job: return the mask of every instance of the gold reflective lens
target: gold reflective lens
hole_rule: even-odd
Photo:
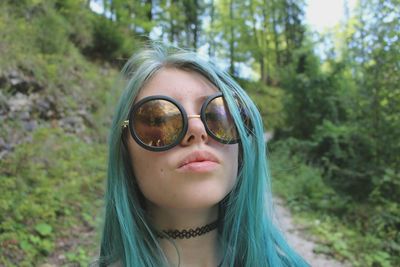
[[[139,139],[148,146],[157,147],[161,147],[169,145],[176,141],[183,128],[183,122],[181,112],[175,105],[168,101],[160,99],[149,101],[140,106],[136,112],[133,121],[133,127]]]
[[[207,106],[205,110],[205,115],[206,123],[208,128],[212,133],[216,137],[223,141],[228,142],[238,139],[237,131],[232,117],[223,98],[224,97],[217,97],[210,102]]]

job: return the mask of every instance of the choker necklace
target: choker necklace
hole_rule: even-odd
[[[166,238],[165,234],[166,235],[170,238],[175,239],[187,239],[203,235],[217,228],[218,224],[218,220],[215,221],[202,227],[198,227],[195,229],[191,229],[185,230],[187,229],[181,230],[163,230],[160,232],[156,234],[160,238]]]

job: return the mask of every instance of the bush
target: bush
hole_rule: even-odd
[[[130,57],[131,53],[135,50],[136,46],[136,42],[131,33],[128,32],[119,27],[111,20],[102,16],[98,15],[94,20],[93,39],[92,45],[85,50],[85,53],[95,57],[104,59],[110,62],[116,63],[117,59],[121,60]]]
[[[241,86],[245,89],[252,99],[258,108],[260,112],[263,119],[264,126],[267,130],[272,131],[277,128],[283,127],[285,119],[285,114],[283,108],[283,104],[284,92],[281,88],[275,87],[267,86],[261,82],[257,82],[245,80],[238,79]]]
[[[69,38],[81,51],[88,47],[92,45],[93,39],[93,23],[94,15],[92,11],[87,7],[87,1],[81,0],[58,0],[54,2],[56,11],[63,16],[70,25],[71,29],[69,33]]]
[[[345,194],[339,193],[330,186],[323,174],[323,170],[314,166],[307,164],[305,160],[313,147],[313,143],[291,139],[272,142],[270,156],[273,181],[272,182],[274,191],[285,200],[291,209],[295,211],[296,215],[301,217],[305,228],[309,229],[317,235],[322,243],[316,248],[316,252],[328,253],[341,260],[345,259],[355,266],[385,267],[396,266],[400,265],[400,234],[398,230],[400,225],[400,206],[397,199],[399,194],[400,184],[399,174],[390,169],[385,169],[385,174],[372,180],[373,188],[368,197],[361,202]],[[339,130],[331,130],[332,136],[348,136],[343,133],[338,135]],[[345,133],[350,129],[340,129]],[[330,152],[336,151],[333,148]]]
[[[332,205],[332,203],[338,204],[337,201],[338,199],[336,193],[323,182],[321,170],[305,164],[302,153],[293,151],[299,151],[305,146],[294,139],[276,142],[272,144],[270,155],[274,190],[281,196],[288,201],[288,204],[298,211],[303,210],[316,210],[325,209],[329,210],[342,208],[347,202],[341,201],[343,205]],[[295,150],[291,148],[296,147]]]
[[[310,153],[311,160],[321,166],[324,171],[324,178],[330,186],[343,195],[352,197],[358,200],[362,200],[367,198],[373,189],[373,178],[381,175],[374,165],[374,151],[375,149],[373,140],[370,138],[357,127],[343,124],[341,125],[336,125],[329,121],[325,120],[321,125],[317,127],[316,131],[312,138],[313,144]]]
[[[59,16],[53,9],[45,7],[42,15],[36,17],[33,21],[36,32],[34,33],[36,37],[36,46],[39,47],[41,52],[45,54],[62,54],[66,52],[69,46],[68,35],[71,30],[70,26],[66,20],[61,16]]]

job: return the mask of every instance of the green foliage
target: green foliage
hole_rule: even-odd
[[[60,15],[69,23],[69,38],[81,51],[93,43],[93,23],[94,17],[92,13],[88,10],[87,6],[87,1],[83,0],[55,0],[55,8]]]
[[[387,93],[388,85],[392,85],[391,79],[383,81],[371,75],[366,76],[357,84],[350,73],[357,71],[346,61],[337,61],[330,59],[326,61],[323,70],[316,57],[305,49],[288,69],[284,87],[288,95],[285,102],[286,126],[277,130],[276,138],[294,137],[301,140],[307,140],[307,161],[320,166],[324,171],[324,180],[333,188],[344,196],[349,196],[360,201],[366,199],[374,189],[377,181],[383,176],[386,168],[398,169],[397,139],[399,135],[394,136],[400,128],[397,120],[398,116],[393,116],[396,98],[380,100]],[[390,149],[383,149],[389,143],[393,144]],[[382,105],[391,106],[386,111]],[[367,87],[372,87],[370,92],[366,93]],[[388,63],[389,69],[396,68]],[[372,64],[378,68],[382,68],[377,65]],[[375,94],[378,89],[379,93]]]
[[[353,85],[342,77],[346,75],[346,68],[341,64],[332,63],[332,69],[325,73],[320,70],[320,64],[318,59],[309,48],[304,48],[304,51],[299,52],[295,60],[286,68],[286,72],[281,74],[283,78],[283,87],[287,93],[287,97],[284,102],[287,117],[286,128],[280,129],[282,136],[288,136],[304,140],[310,139],[318,127],[323,121],[328,120],[338,124],[348,119],[347,107],[354,103],[350,102],[353,93],[351,89]]]
[[[97,66],[85,60],[75,46],[68,39],[70,34],[76,31],[60,13],[70,14],[73,10],[67,11],[67,2],[57,10],[48,2],[44,4],[40,2],[34,4],[29,2],[30,7],[25,5],[27,12],[31,9],[36,11],[29,17],[17,17],[18,13],[22,11],[13,6],[2,3],[0,10],[0,34],[3,38],[0,47],[1,58],[0,63],[0,74],[6,74],[10,71],[17,71],[39,84],[42,89],[39,93],[40,97],[50,104],[51,117],[34,108],[30,115],[35,119],[57,119],[68,116],[78,116],[83,117],[83,123],[90,128],[89,132],[95,133],[92,138],[103,141],[106,139],[107,123],[110,119],[116,96],[115,92],[110,91],[117,73],[107,65]],[[6,119],[5,124],[13,125],[18,123]],[[2,130],[3,125],[0,125],[2,137],[6,132]],[[17,93],[12,90],[3,93],[10,94]],[[73,8],[79,8],[78,4]]]
[[[32,34],[36,37],[36,47],[38,47],[42,53],[47,54],[61,54],[65,53],[68,49],[69,44],[68,39],[68,34],[70,30],[70,26],[65,19],[57,14],[55,10],[47,7],[43,7],[41,11],[37,11],[43,14],[36,16],[32,19],[32,28],[36,31]]]
[[[68,54],[73,46],[77,47],[79,50],[92,57],[115,63],[117,59],[121,60],[129,57],[136,48],[138,43],[137,39],[144,39],[142,38],[136,38],[134,33],[127,28],[101,15],[94,14],[88,7],[86,1],[80,0],[74,0],[60,1],[56,0],[48,1],[27,1],[9,2],[5,2],[0,5],[0,10],[3,14],[0,18],[0,29],[5,30],[6,41],[10,38],[3,49],[19,50],[22,54],[28,52],[32,53],[55,54]],[[22,38],[27,41],[21,42]],[[17,47],[11,46],[16,43]],[[16,62],[13,58],[11,62]]]
[[[319,245],[316,247],[315,252],[331,255],[340,260],[344,260],[348,262],[353,266],[358,267],[373,267],[377,266],[382,267],[390,267],[398,265],[399,259],[389,253],[385,249],[385,242],[371,233],[363,233],[349,224],[345,223],[337,217],[328,215],[324,213],[303,212],[298,219],[304,228],[308,229],[312,234],[317,236],[319,240]]]
[[[90,257],[84,249],[80,248],[75,251],[69,252],[66,253],[66,257],[69,262],[77,262],[82,264],[85,263],[90,262]]]
[[[9,1],[0,3],[0,52],[2,56],[0,62],[1,75],[14,71],[21,72],[42,87],[37,96],[50,104],[51,117],[46,117],[34,107],[29,115],[41,127],[34,132],[30,142],[18,145],[13,152],[0,162],[0,266],[27,266],[38,265],[55,253],[70,253],[66,257],[70,264],[86,265],[95,252],[95,236],[83,241],[82,236],[85,232],[93,232],[99,223],[93,219],[99,211],[105,172],[105,146],[96,141],[105,142],[109,122],[117,93],[110,90],[116,71],[106,66],[97,66],[85,60],[75,45],[80,49],[89,45],[92,32],[90,27],[83,33],[77,26],[91,25],[91,12],[83,7],[78,11],[84,1],[30,1]],[[58,129],[49,128],[50,120],[53,127],[57,124],[57,120],[67,116],[80,116],[88,128],[79,135],[92,143],[87,143]],[[6,116],[0,125],[0,136],[6,140],[17,133],[26,133],[19,121]],[[59,246],[68,239],[78,240],[76,248]],[[5,99],[15,92],[6,87],[0,96]],[[6,106],[8,102],[0,102]]]
[[[287,200],[289,204],[293,203],[295,209],[299,211],[302,210],[312,210],[317,208],[330,209],[335,208],[339,209],[346,205],[345,200],[338,197],[332,189],[326,186],[321,178],[321,170],[306,165],[303,160],[301,152],[299,153],[293,151],[301,151],[302,144],[297,142],[295,139],[291,139],[284,142],[273,143],[270,154],[271,156],[271,166],[274,179],[274,189]],[[294,186],[288,186],[289,182],[295,182]],[[336,205],[332,207],[331,203],[336,203]],[[292,147],[296,147],[298,149],[292,149]]]
[[[257,82],[240,79],[238,79],[241,86],[245,89],[252,99],[258,108],[260,112],[263,119],[265,130],[272,131],[279,127],[283,127],[285,119],[285,116],[282,103],[284,98],[284,92],[280,87],[275,87],[267,86],[261,82]]]
[[[128,58],[135,49],[138,44],[133,37],[133,35],[117,25],[112,21],[102,16],[98,16],[94,22],[93,31],[93,43],[89,47],[85,49],[85,53],[88,53],[96,57],[100,57],[106,60],[115,62],[116,59],[122,60]]]
[[[320,245],[316,248],[318,252],[331,255],[340,260],[345,260],[356,266],[369,266],[373,267],[396,266],[400,265],[400,236],[398,230],[400,223],[400,206],[396,198],[398,195],[392,195],[392,200],[381,193],[382,187],[387,191],[389,186],[398,190],[399,176],[395,172],[388,170],[385,178],[380,180],[381,187],[377,186],[367,199],[362,202],[355,201],[347,194],[339,194],[328,185],[323,174],[323,170],[306,164],[305,160],[310,144],[294,139],[272,143],[270,155],[273,181],[273,189],[284,199],[304,225],[303,229],[308,229],[314,234],[318,236]]]
[[[399,208],[400,182],[400,116],[399,71],[400,49],[398,39],[400,26],[397,14],[398,0],[361,0],[354,16],[343,31],[341,51],[332,51],[323,63],[313,51],[315,46],[309,41],[302,20],[304,12],[304,1],[204,1],[200,0],[182,1],[126,1],[122,0],[104,1],[105,11],[100,15],[90,10],[86,0],[8,0],[0,2],[0,76],[12,70],[18,70],[44,88],[41,94],[51,100],[52,116],[48,117],[33,109],[31,116],[43,125],[66,116],[75,116],[78,112],[88,129],[81,135],[95,141],[91,146],[58,130],[46,128],[36,132],[32,143],[22,145],[5,161],[0,163],[0,188],[5,189],[0,198],[0,264],[26,266],[55,250],[56,239],[65,234],[74,222],[83,222],[91,227],[96,226],[88,199],[94,196],[93,192],[84,197],[73,195],[88,186],[88,173],[102,173],[104,164],[97,156],[104,155],[96,141],[105,141],[110,115],[118,93],[109,90],[116,72],[104,65],[100,67],[86,61],[82,54],[93,59],[120,64],[133,53],[141,40],[147,40],[150,32],[160,38],[182,46],[195,48],[208,44],[210,56],[220,55],[229,63],[231,72],[240,77],[239,69],[244,64],[251,67],[260,77],[259,81],[239,81],[252,97],[261,111],[266,129],[275,132],[275,138],[283,140],[273,146],[274,186],[295,210],[302,211],[315,220],[325,219],[314,227],[325,243],[318,250],[331,253],[341,259],[348,259],[356,266],[400,266]],[[0,136],[4,139],[13,132],[23,132],[22,126],[16,121],[7,119],[0,123]],[[67,252],[66,259],[86,263],[90,256],[84,248]],[[7,106],[6,96],[16,93],[6,87],[0,96],[0,106]],[[95,158],[91,170],[77,162],[85,162],[82,155]],[[12,130],[5,130],[7,124]],[[98,154],[90,149],[98,149]]]
[[[70,47],[68,40],[68,35],[72,30],[70,24],[66,21],[64,17],[60,16],[54,8],[52,2],[46,1],[18,1],[18,4],[14,2],[9,4],[3,3],[0,5],[1,19],[0,27],[4,27],[5,43],[5,48],[15,49],[13,46],[8,47],[8,41],[13,42],[22,53],[33,53],[39,51],[45,54],[62,54],[67,52]]]
[[[39,223],[41,224],[37,224],[34,229],[42,236],[46,236],[50,235],[52,231],[52,227],[49,225],[45,223]]]
[[[89,144],[81,141],[77,138],[64,133],[59,129],[43,128],[37,130],[34,134],[31,142],[19,146],[11,156],[1,161],[0,166],[0,186],[2,190],[0,197],[0,247],[2,251],[0,258],[0,264],[8,266],[14,265],[23,266],[30,266],[41,261],[42,257],[49,254],[54,250],[57,239],[71,235],[69,228],[73,225],[85,225],[87,220],[92,221],[98,210],[103,189],[102,184],[105,173],[105,158],[106,152],[104,146],[95,143]],[[78,259],[84,259],[83,263],[89,260],[81,255]],[[79,231],[81,227],[73,227]],[[85,214],[86,220],[80,215]]]
[[[353,125],[348,125],[342,124],[336,125],[329,121],[325,121],[318,126],[312,138],[314,143],[312,147],[309,155],[314,163],[316,163],[322,167],[324,171],[324,180],[339,192],[360,200],[367,198],[373,189],[374,184],[373,181],[380,173],[373,164],[374,160],[374,143],[368,135]]]

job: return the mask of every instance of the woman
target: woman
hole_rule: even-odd
[[[109,140],[109,158],[105,216],[99,263],[103,266],[152,266],[211,267],[244,266],[248,267],[277,266],[308,266],[305,262],[290,248],[272,222],[270,183],[266,160],[261,117],[256,107],[240,86],[227,74],[193,53],[162,45],[155,45],[137,54],[128,62],[123,71],[126,82],[126,87],[117,107]]]

